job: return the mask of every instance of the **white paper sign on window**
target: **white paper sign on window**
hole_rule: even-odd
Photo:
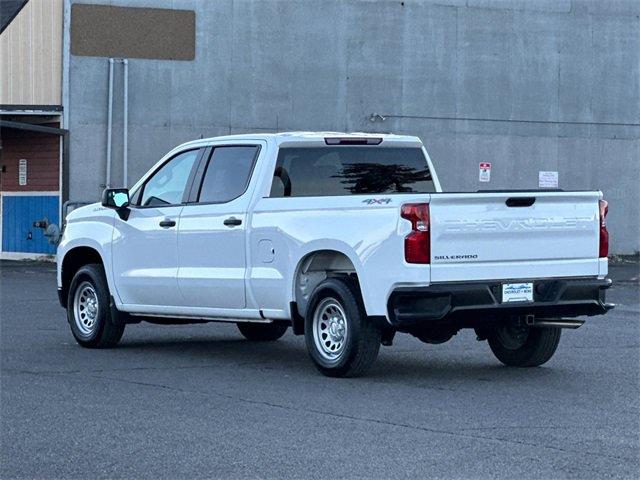
[[[558,171],[539,171],[539,188],[558,188]]]
[[[20,186],[26,186],[27,184],[27,160],[25,159],[20,159],[19,161],[18,182]]]

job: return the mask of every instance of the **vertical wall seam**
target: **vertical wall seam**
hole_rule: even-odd
[[[34,101],[35,88],[34,81],[34,64],[33,60],[34,54],[33,29],[33,21],[35,8],[33,2],[29,7],[28,13],[27,30],[26,36],[28,41],[27,60],[28,93],[28,101],[24,103],[29,103]]]

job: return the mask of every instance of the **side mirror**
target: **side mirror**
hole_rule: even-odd
[[[102,197],[102,206],[108,208],[116,209],[120,209],[128,207],[130,203],[129,198],[129,193],[128,189],[125,188],[121,189],[104,189]]]
[[[124,188],[119,189],[104,189],[102,196],[102,206],[108,208],[115,209],[122,220],[127,220],[129,215],[129,210],[128,208],[130,204],[129,193],[128,189]]]

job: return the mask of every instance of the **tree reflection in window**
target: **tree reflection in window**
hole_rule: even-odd
[[[333,175],[334,178],[340,178],[341,183],[353,194],[392,193],[410,193],[417,192],[411,186],[415,184],[426,181],[428,182],[432,180],[429,170],[418,170],[409,166],[396,164],[386,165],[375,163],[352,163],[344,165],[342,173],[337,175]]]

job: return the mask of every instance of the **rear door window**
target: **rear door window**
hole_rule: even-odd
[[[365,194],[418,193],[430,193],[436,190],[424,154],[420,148],[394,147],[377,148],[357,146],[326,146],[328,147],[283,148],[279,150],[270,196],[275,197],[339,196]]]
[[[259,146],[250,145],[246,146],[227,146],[215,148],[208,163],[203,179],[197,203],[226,203],[242,195],[245,191],[248,185],[256,158],[259,151]]]

